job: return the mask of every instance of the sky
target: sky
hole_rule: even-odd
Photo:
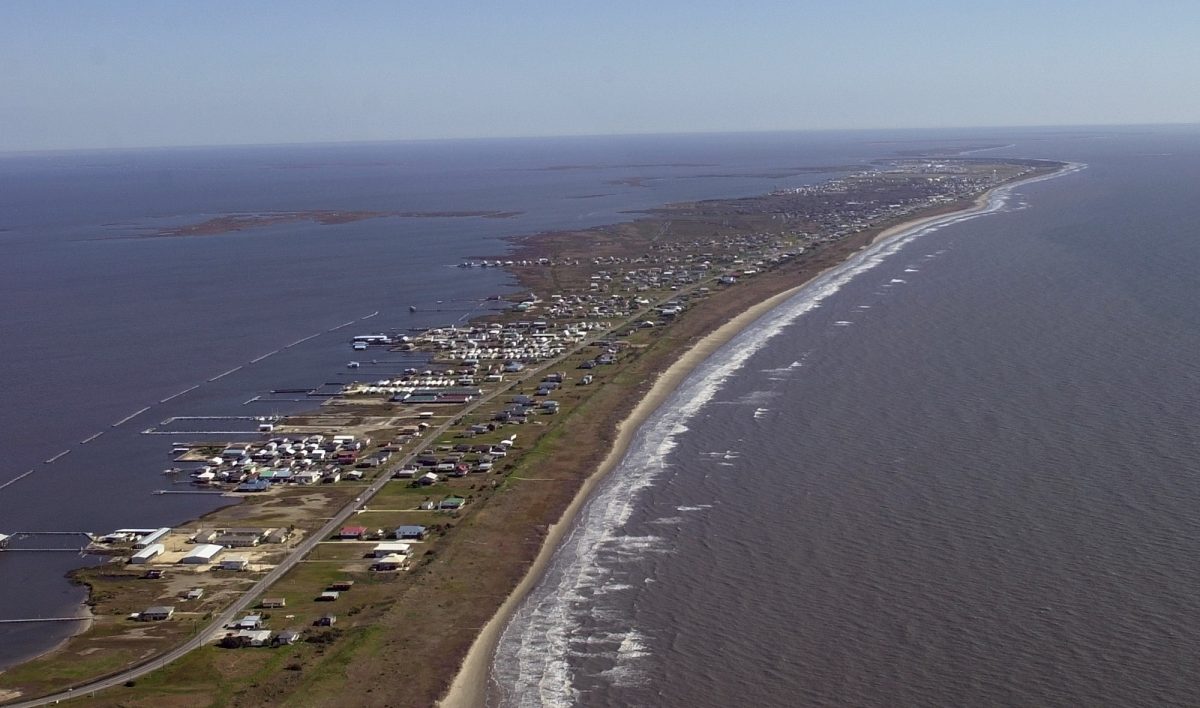
[[[833,129],[1178,123],[1200,123],[1200,2],[1076,0],[800,0],[777,2],[691,0],[493,1],[416,0],[322,2],[252,0],[191,2],[8,0],[0,3],[0,151],[527,136]]]

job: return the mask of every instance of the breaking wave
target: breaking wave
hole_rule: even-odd
[[[628,581],[620,567],[633,560],[671,551],[668,540],[660,536],[630,536],[623,533],[641,494],[667,467],[678,436],[688,430],[687,423],[751,357],[787,327],[858,276],[878,266],[916,238],[948,226],[1006,210],[1013,188],[1078,171],[1086,165],[1074,164],[1053,174],[993,190],[986,205],[967,214],[951,215],[899,233],[860,252],[814,279],[789,299],[754,322],[697,367],[637,431],[627,453],[585,505],[548,566],[546,574],[514,614],[502,634],[492,666],[488,700],[489,706],[571,706],[580,703],[581,695],[574,681],[579,660],[588,659],[590,680],[604,680],[613,685],[634,685],[645,680],[636,665],[648,652],[643,632],[631,624],[628,596],[641,590]],[[668,527],[677,517],[662,520]]]

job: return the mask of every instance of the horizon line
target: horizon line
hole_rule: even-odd
[[[810,128],[786,128],[731,130],[704,130],[671,132],[643,131],[608,133],[571,133],[536,135],[472,136],[294,141],[251,143],[154,144],[116,147],[83,147],[0,149],[0,157],[92,152],[125,152],[159,150],[187,150],[247,148],[298,147],[371,145],[392,145],[410,143],[437,143],[604,138],[627,137],[664,137],[822,133],[848,133],[989,130],[1039,130],[1189,127],[1200,127],[1200,122],[1180,122],[1150,123],[1086,123],[932,126],[928,127]]]

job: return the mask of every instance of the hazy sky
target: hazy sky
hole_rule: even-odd
[[[824,0],[777,2],[693,0],[494,1],[280,2],[3,0],[0,4],[0,150],[407,139],[417,138],[841,128],[1200,122],[1200,1]]]

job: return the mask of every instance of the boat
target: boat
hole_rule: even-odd
[[[409,311],[412,312],[416,312],[417,310],[417,308],[415,306],[411,305],[409,307]]]
[[[347,368],[353,369],[358,368],[360,367],[360,363],[357,361],[351,361],[347,364]]]

